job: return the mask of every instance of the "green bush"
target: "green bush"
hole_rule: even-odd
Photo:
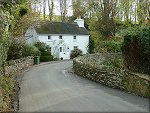
[[[95,52],[98,53],[116,53],[121,52],[121,42],[113,40],[108,40],[104,41],[100,41],[99,45],[95,48]]]
[[[46,43],[41,42],[37,42],[33,45],[35,46],[40,50],[41,54],[40,58],[40,62],[44,62],[51,61],[53,60],[53,56],[51,54],[50,49],[48,45],[46,45]]]
[[[150,64],[149,66],[150,60],[150,31],[150,27],[148,26],[141,26],[143,27],[139,27],[129,28],[121,32],[121,33],[124,38],[124,40],[122,46],[122,52],[124,57],[124,61],[126,68],[130,69],[131,70],[147,74],[150,74]]]
[[[50,56],[40,56],[40,62],[44,62],[51,61],[53,60],[53,56],[52,55]]]
[[[48,45],[46,45],[46,43],[41,42],[37,42],[33,45],[38,48],[41,52],[50,51],[50,49]]]
[[[22,56],[24,57],[31,56],[40,56],[41,52],[37,49],[39,48],[34,47],[36,46],[28,45],[24,45],[22,52]]]
[[[41,51],[41,56],[51,56],[51,55],[50,51],[43,51],[42,53]]]
[[[14,78],[13,80],[14,76],[12,75],[8,75],[10,76],[0,76],[0,91],[1,89],[0,94],[1,99],[0,104],[0,112],[7,111],[10,107],[10,103],[11,97],[10,96],[13,92],[14,94],[13,90],[14,84],[15,86]]]
[[[7,60],[13,60],[17,59],[22,58],[22,53],[24,45],[24,41],[23,43],[21,39],[13,39],[13,41],[12,41],[10,46],[8,50],[7,56]]]
[[[8,62],[10,60],[20,59],[19,58],[30,56],[40,56],[41,53],[38,49],[38,48],[32,45],[25,44],[21,39],[15,39],[12,41],[7,54],[7,58]]]
[[[81,55],[82,55],[82,51],[81,50],[77,48],[77,49],[72,50],[70,55],[70,59],[72,59]]]
[[[108,59],[102,62],[101,64],[112,67],[122,68],[120,69],[124,68],[123,59],[123,57],[122,56],[119,56],[115,57],[115,59]]]
[[[94,48],[95,44],[93,39],[90,37],[89,40],[88,52],[91,54],[94,53]]]

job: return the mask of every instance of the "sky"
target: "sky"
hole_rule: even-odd
[[[60,15],[60,9],[59,4],[59,0],[53,0],[54,2],[54,14],[56,15]],[[34,0],[32,1],[36,1],[36,5],[32,4],[32,8],[34,9],[36,7],[39,11],[41,6],[42,8],[43,6],[43,0]],[[67,15],[70,16],[72,15],[72,11],[71,0],[67,0],[67,8],[68,12],[67,10]],[[48,4],[47,0],[46,1],[46,5],[45,3],[46,9],[46,14],[50,13],[49,12],[48,8]],[[41,12],[43,12],[42,10]],[[38,2],[39,1],[41,2]]]

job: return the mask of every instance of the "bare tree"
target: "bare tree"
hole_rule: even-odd
[[[48,0],[48,4],[49,12],[49,20],[52,21],[53,13],[54,8],[54,4],[53,0]]]
[[[75,18],[82,16],[82,17],[85,16],[86,13],[91,11],[88,9],[87,8],[88,1],[86,0],[72,0],[73,16]]]
[[[46,0],[43,0],[43,15],[45,21],[46,18]]]
[[[61,17],[61,21],[64,22],[66,21],[67,9],[67,0],[61,0],[59,1],[60,5],[60,9]]]

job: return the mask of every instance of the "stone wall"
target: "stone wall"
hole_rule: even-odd
[[[32,56],[30,56],[28,57],[15,60],[12,60],[8,62],[8,66],[6,66],[5,70],[5,74],[8,75],[15,72],[19,71],[30,66],[34,64],[34,60]]]
[[[119,69],[120,68],[111,67],[104,65],[100,64],[105,60],[113,59],[117,56],[121,54],[92,54],[90,55],[85,55],[74,59],[73,62],[73,69],[76,74],[87,78],[92,80],[106,85],[111,87],[121,89],[126,91],[129,92],[146,97],[150,96],[149,95],[149,86],[150,80],[148,75],[144,75],[130,72],[130,71]]]
[[[10,109],[16,111],[18,110],[19,104],[19,93],[18,95],[20,87],[19,86],[19,82],[17,78],[18,72],[22,72],[20,71],[31,66],[34,64],[34,60],[33,57],[25,57],[27,58],[23,58],[15,60],[9,61],[7,66],[5,68],[5,72],[6,76],[0,76],[0,112]],[[1,85],[3,86],[7,85],[7,87],[11,87],[11,89],[2,88]],[[1,72],[0,75],[2,75]],[[9,84],[7,83],[8,81],[9,83]],[[1,81],[2,80],[4,81]]]

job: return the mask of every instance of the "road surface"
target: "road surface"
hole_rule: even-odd
[[[29,71],[25,73],[22,79],[21,85],[20,98],[20,112],[142,112],[149,111],[149,103],[148,99],[137,96],[130,94],[128,94],[122,91],[115,89],[110,88],[108,87],[81,77],[68,72],[70,69],[72,65],[72,61],[61,61],[63,62],[57,61],[59,62],[54,62],[45,64],[41,64],[37,66],[32,67]]]

